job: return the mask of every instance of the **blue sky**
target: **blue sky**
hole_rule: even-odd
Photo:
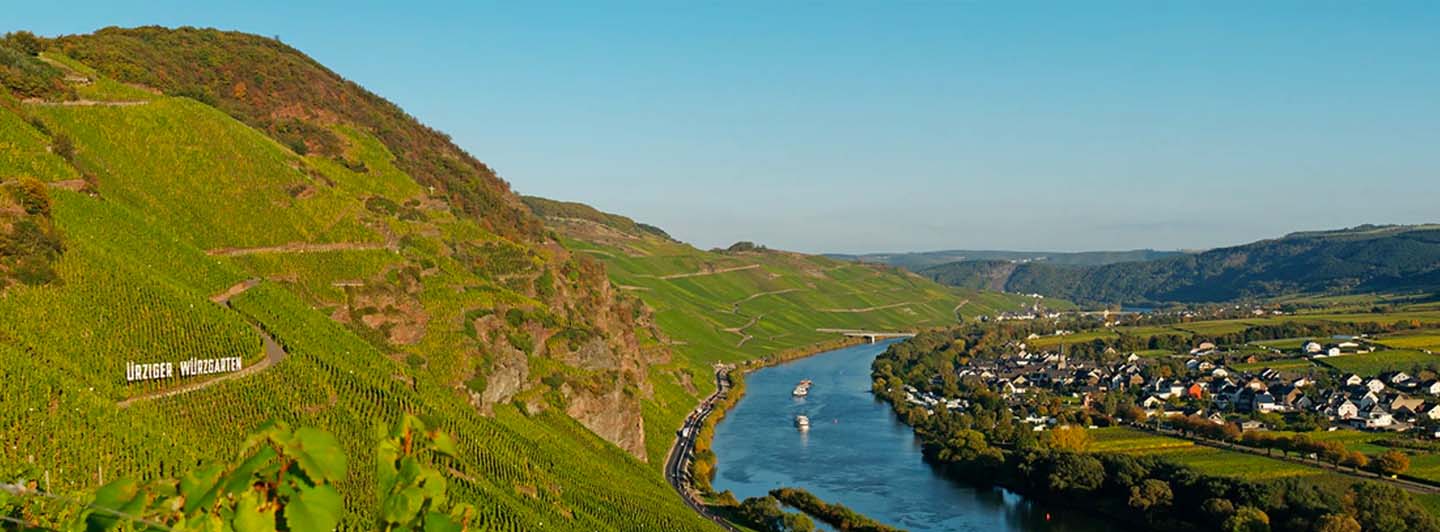
[[[800,251],[884,251],[959,248],[1049,249],[1200,248],[1278,236],[1290,231],[1378,223],[1440,223],[1440,2],[620,2],[303,2],[190,3],[73,0],[54,7],[31,1],[9,6],[0,30],[27,29],[50,35],[147,24],[218,27],[275,36],[393,101],[493,166],[522,193],[584,202],[664,227],[678,237],[706,248],[744,239]]]

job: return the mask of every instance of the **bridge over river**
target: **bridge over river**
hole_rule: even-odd
[[[848,329],[820,328],[816,332],[831,333],[838,333],[848,337],[862,337],[867,339],[869,343],[873,344],[878,340],[897,338],[908,338],[913,337],[917,334],[913,332],[901,332],[871,331]]]

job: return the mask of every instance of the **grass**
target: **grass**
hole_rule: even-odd
[[[1204,474],[1242,478],[1252,480],[1263,480],[1293,477],[1305,477],[1326,475],[1324,470],[1267,457],[1195,444],[1188,440],[1153,434],[1128,427],[1110,427],[1091,430],[1094,440],[1091,446],[1091,452],[1122,452],[1130,454],[1160,456],[1191,467]]]
[[[1440,331],[1430,330],[1425,330],[1384,336],[1376,339],[1377,343],[1396,349],[1406,349],[1429,350],[1433,351],[1440,350]]]
[[[1367,376],[1376,375],[1390,371],[1409,371],[1417,367],[1425,368],[1440,365],[1440,355],[1428,354],[1420,351],[1406,350],[1388,350],[1370,353],[1345,355],[1320,359],[1321,363],[1344,373],[1354,373]]]
[[[1309,369],[1315,367],[1314,363],[1307,359],[1301,358],[1293,358],[1289,359],[1283,359],[1264,361],[1252,363],[1242,363],[1232,365],[1233,369],[1245,371],[1254,371],[1266,369],[1274,369],[1280,371],[1293,371]]]

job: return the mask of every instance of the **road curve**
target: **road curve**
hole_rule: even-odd
[[[711,414],[718,399],[725,396],[730,389],[729,368],[716,368],[715,377],[717,385],[716,392],[705,399],[687,418],[666,458],[664,473],[667,480],[693,510],[725,529],[734,532],[739,531],[723,519],[709,512],[690,483],[690,463],[693,458],[695,439],[706,418]]]

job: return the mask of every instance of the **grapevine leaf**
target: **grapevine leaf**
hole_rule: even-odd
[[[447,432],[441,431],[436,431],[432,436],[432,441],[436,451],[451,457],[457,456],[458,452],[454,440]]]
[[[257,476],[261,478],[273,478],[278,473],[276,459],[278,455],[272,447],[264,446],[259,448],[254,454],[228,475],[222,483],[220,488],[223,493],[238,493],[249,489]]]
[[[424,524],[424,528],[425,532],[460,532],[464,530],[462,526],[449,516],[434,512],[429,512],[426,516]]]
[[[384,495],[393,491],[398,475],[396,464],[400,454],[399,446],[392,440],[387,439],[378,444],[376,451],[377,481],[378,492],[383,500]]]
[[[216,495],[216,489],[223,471],[222,467],[218,465],[210,465],[199,468],[188,473],[180,480],[179,491],[185,502],[182,512],[189,514],[200,508],[208,507],[214,502]]]
[[[210,514],[206,514],[202,513],[189,518],[176,524],[172,529],[175,532],[225,532],[225,527],[223,521],[217,516]]]
[[[143,505],[143,497],[139,496],[140,485],[132,479],[118,479],[98,489],[91,504],[92,510],[85,520],[87,530],[110,530],[120,524],[119,518],[111,513],[114,512],[129,513],[135,502],[140,501]]]
[[[252,490],[246,492],[239,497],[232,523],[235,532],[272,532],[276,531],[275,520],[275,510],[271,508],[262,508],[259,494]]]
[[[421,473],[421,486],[422,492],[425,498],[431,501],[431,507],[437,507],[444,504],[446,497],[446,480],[440,473],[434,470],[426,470]]]
[[[388,523],[403,524],[408,523],[416,517],[424,504],[424,496],[418,488],[408,487],[386,499],[384,503],[382,516]]]
[[[292,499],[284,509],[284,516],[290,530],[296,532],[327,532],[333,530],[339,522],[343,507],[341,496],[329,485],[302,488],[296,498]]]
[[[347,462],[343,450],[333,435],[320,430],[306,427],[295,432],[293,442],[298,449],[295,455],[297,463],[306,475],[318,482],[336,482],[344,478],[347,467]]]

